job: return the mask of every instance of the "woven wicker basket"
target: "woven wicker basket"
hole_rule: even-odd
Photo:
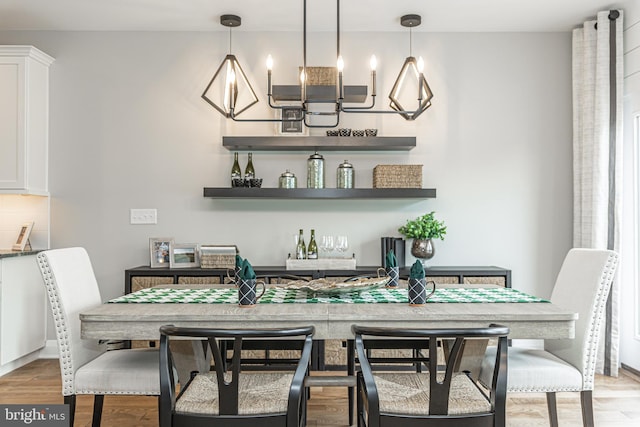
[[[337,71],[336,67],[306,67],[306,74],[305,78],[307,85],[325,85],[336,86],[336,79]],[[299,67],[298,76],[302,71],[303,67]]]
[[[203,255],[201,259],[201,268],[235,268],[235,255]]]
[[[235,256],[237,252],[237,248],[233,246],[201,245],[200,264],[201,268],[235,268]]]
[[[373,170],[373,188],[422,188],[422,169],[423,165],[376,165]]]

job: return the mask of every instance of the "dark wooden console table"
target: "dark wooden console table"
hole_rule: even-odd
[[[185,268],[176,269],[164,268],[151,268],[146,265],[125,270],[125,294],[142,288],[164,284],[220,284],[225,283],[227,269]],[[437,266],[425,268],[428,280],[442,281],[448,283],[488,283],[511,287],[511,270],[494,266]],[[329,277],[348,277],[371,274],[375,275],[378,267],[372,266],[364,266],[358,267],[354,270],[288,270],[283,266],[255,266],[254,270],[258,276],[275,277],[286,275],[295,275],[314,279]],[[403,278],[408,278],[410,267],[402,267],[399,274]]]

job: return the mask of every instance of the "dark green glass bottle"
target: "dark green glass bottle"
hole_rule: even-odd
[[[315,238],[315,230],[311,229],[311,235],[310,240],[307,251],[307,259],[318,259],[318,251],[317,244]]]
[[[255,177],[255,172],[252,160],[252,153],[248,153],[248,160],[247,165],[245,169],[245,179],[249,178],[250,179],[256,178]]]
[[[239,163],[238,157],[238,153],[234,153],[234,161],[231,172],[231,177],[232,183],[234,179],[239,179],[242,177],[241,174],[241,169]]]

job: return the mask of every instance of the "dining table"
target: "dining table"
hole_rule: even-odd
[[[354,414],[355,364],[356,359],[353,342],[352,325],[406,328],[454,328],[485,327],[492,323],[508,326],[510,330],[509,338],[544,339],[574,338],[574,328],[578,314],[545,300],[514,289],[495,285],[437,285],[437,289],[424,306],[409,305],[406,284],[396,289],[376,289],[356,293],[333,295],[317,295],[270,286],[256,304],[250,307],[238,305],[238,290],[230,285],[164,285],[140,290],[109,301],[80,313],[82,338],[108,340],[158,340],[160,335],[159,327],[169,324],[185,327],[230,328],[282,328],[311,325],[315,326],[314,343],[335,339],[347,341],[347,365],[346,376],[309,375],[305,379],[305,386],[348,387],[349,425],[353,424]],[[210,369],[210,357],[202,353],[202,346],[192,341],[172,348],[179,382],[189,378],[189,374],[194,368],[202,372]],[[476,376],[479,371],[479,365],[486,343],[478,343],[466,349],[461,363]]]
[[[177,292],[187,296],[199,292],[209,292],[212,288],[231,296],[222,301],[195,300],[190,298],[157,300],[150,299],[132,300],[137,293],[153,291],[142,290],[82,311],[79,315],[81,322],[81,337],[88,339],[115,340],[159,340],[159,327],[169,324],[177,326],[231,328],[278,328],[309,325],[315,326],[314,340],[352,339],[351,325],[356,325],[407,328],[461,328],[486,326],[492,322],[510,327],[510,339],[562,339],[574,337],[574,327],[578,314],[541,298],[512,302],[508,298],[498,302],[485,299],[473,300],[455,300],[440,301],[431,297],[423,306],[411,306],[400,298],[382,303],[373,299],[343,303],[321,298],[303,301],[267,300],[263,297],[256,305],[249,307],[239,306],[233,299],[238,293],[233,287],[216,285],[162,285],[157,292]],[[494,288],[500,292],[517,292],[526,296],[520,291],[483,284],[481,289]],[[448,289],[477,289],[458,285],[439,286],[438,291],[444,292]]]

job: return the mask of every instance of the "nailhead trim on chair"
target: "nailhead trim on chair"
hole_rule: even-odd
[[[609,288],[612,286],[613,278],[619,258],[617,254],[614,253],[609,255],[608,259],[603,272],[594,303],[594,310],[591,310],[591,315],[590,322],[593,333],[588,336],[587,350],[584,361],[583,384],[583,390],[593,390],[594,386],[594,379],[596,368],[598,347],[596,344],[598,343],[600,334],[600,328],[593,328],[593,324],[601,324],[604,315],[606,303],[606,296],[609,292]]]
[[[48,294],[53,316],[58,343],[61,371],[62,369],[62,392],[63,396],[67,396],[76,394],[74,388],[74,372],[75,372],[73,360],[71,356],[69,338],[68,333],[65,328],[67,321],[62,307],[62,303],[59,299],[56,291],[57,285],[55,277],[51,271],[46,255],[40,252],[37,257]]]
[[[553,391],[554,392],[578,392],[583,390],[579,388],[555,388],[551,391],[549,387],[543,387],[542,389],[534,388],[508,388],[507,392],[524,393],[545,393]]]

